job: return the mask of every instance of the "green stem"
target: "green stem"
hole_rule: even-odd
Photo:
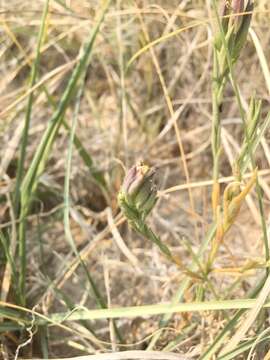
[[[253,156],[251,143],[250,142],[250,135],[249,135],[245,119],[245,113],[243,108],[239,90],[237,83],[234,76],[232,60],[229,51],[225,36],[219,16],[217,8],[216,1],[213,1],[215,14],[216,15],[223,45],[224,46],[226,59],[229,69],[231,83],[236,96],[241,117],[243,124],[244,131],[247,142],[247,148],[253,170],[257,169],[256,168],[256,164]],[[262,191],[259,182],[258,178],[256,178],[256,190],[258,198],[259,208],[262,228],[263,232],[263,236],[265,251],[265,256],[267,262],[270,258],[270,253],[268,241],[267,225],[266,224],[262,198]],[[269,274],[269,270],[267,269],[267,275]]]
[[[157,245],[162,253],[170,260],[174,262],[175,262],[174,258],[170,250],[169,249],[161,240],[151,229],[146,223],[141,220],[139,216],[137,220],[133,222],[131,222],[131,226],[139,233]]]
[[[213,56],[214,57],[213,70],[212,93],[213,108],[212,109],[213,114],[212,115],[213,118],[212,123],[212,144],[213,166],[213,179],[215,184],[218,180],[219,174],[219,160],[220,150],[221,138],[220,140],[221,130],[220,117],[221,93],[220,89],[221,87],[221,83],[219,75],[218,67],[217,54],[215,48]]]

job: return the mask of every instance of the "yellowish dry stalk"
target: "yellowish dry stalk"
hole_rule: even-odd
[[[225,234],[231,227],[235,222],[239,213],[241,207],[246,197],[251,190],[255,184],[257,179],[257,168],[252,177],[245,186],[241,192],[240,187],[240,182],[233,182],[227,186],[224,192],[223,199],[223,214],[219,205],[217,205],[216,210],[216,218],[217,228],[216,235],[213,241],[208,260],[207,265],[207,272],[210,271],[220,246],[223,243]]]

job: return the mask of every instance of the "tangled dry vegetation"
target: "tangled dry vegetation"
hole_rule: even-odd
[[[212,130],[213,12],[210,1],[190,0],[144,1],[112,1],[102,21],[99,17],[107,1],[21,1],[1,1],[1,61],[0,164],[1,298],[0,307],[1,355],[3,359],[24,358],[59,358],[88,355],[90,359],[105,359],[99,354],[106,353],[106,359],[164,359],[228,359],[269,359],[269,323],[267,310],[261,310],[259,314],[238,309],[255,306],[260,310],[267,298],[270,289],[265,276],[269,263],[262,230],[268,232],[270,160],[269,130],[265,128],[254,151],[261,197],[253,186],[249,191],[233,224],[222,240],[212,258],[211,269],[205,270],[211,249],[211,237],[202,256],[198,256],[199,248],[220,218],[213,216],[211,196],[213,181]],[[240,90],[241,102],[246,113],[252,96],[262,100],[261,115],[258,124],[262,128],[269,110],[270,75],[268,66],[270,33],[269,0],[258,0],[255,6],[248,40],[234,68],[234,75]],[[126,170],[140,159],[157,168],[159,199],[146,221],[181,262],[181,267],[166,258],[155,244],[133,231],[119,211],[117,196]],[[229,81],[224,91],[220,129],[222,150],[219,156],[220,199],[228,184],[233,184],[233,163],[243,144],[245,134],[234,90]],[[85,69],[79,69],[77,81],[70,84],[85,49],[85,45],[99,18],[100,26],[90,47]],[[164,308],[158,311],[156,304],[175,303],[191,303],[190,309],[182,308],[164,315]],[[255,175],[249,162],[240,181],[242,190]],[[99,319],[88,310],[98,308],[119,308],[115,320],[109,310],[99,312]],[[251,313],[251,323],[240,337],[237,332]],[[235,334],[239,336],[233,347],[226,349]],[[200,302],[202,311],[197,311],[194,302]],[[253,289],[261,283],[264,293]],[[137,306],[126,313],[124,307]],[[29,132],[24,126],[29,119]],[[242,299],[258,299],[247,303]],[[65,97],[69,85],[72,91]]]

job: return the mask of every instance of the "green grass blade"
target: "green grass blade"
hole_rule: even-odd
[[[33,100],[34,94],[32,91],[29,96],[26,111],[25,122],[22,136],[20,154],[18,161],[18,166],[17,170],[15,190],[14,199],[14,204],[15,214],[17,214],[19,209],[20,189],[24,170],[26,153],[28,141],[28,136],[30,125],[33,104]],[[38,73],[38,69],[40,61],[40,51],[42,44],[44,36],[46,26],[46,21],[48,13],[49,5],[49,0],[46,0],[41,21],[41,25],[39,31],[37,43],[36,56],[32,67],[30,80],[29,87],[32,88],[35,84]]]
[[[145,316],[153,316],[163,314],[169,314],[187,312],[219,311],[222,310],[249,309],[253,307],[256,302],[256,299],[236,299],[232,300],[207,301],[201,302],[181,303],[174,305],[169,304],[171,303],[137,306],[103,309],[97,309],[89,310],[81,307],[73,310],[70,314],[66,313],[57,313],[53,314],[49,317],[51,321],[55,322],[85,320],[111,319],[120,318],[131,318]],[[270,307],[270,302],[263,305],[266,309]]]
[[[74,140],[74,144],[78,152],[78,153],[89,170],[90,173],[92,177],[95,181],[97,185],[101,186],[101,190],[105,190],[107,187],[107,185],[104,177],[102,171],[99,170],[95,167],[94,162],[91,156],[85,149],[81,141],[75,133]],[[68,124],[64,121],[63,120],[63,125],[68,132],[69,134],[70,132],[70,128]]]
[[[80,88],[78,92],[78,97],[76,102],[71,131],[70,132],[70,137],[67,156],[66,169],[64,189],[64,226],[66,238],[72,249],[74,253],[78,258],[82,267],[84,270],[94,295],[97,305],[102,308],[106,307],[106,303],[105,303],[94,282],[87,268],[78,251],[71,232],[69,219],[70,213],[70,196],[69,192],[70,184],[71,164],[72,158],[72,147],[74,140],[75,132],[80,104],[80,101],[84,87],[84,82]]]
[[[240,309],[236,313],[232,318],[225,326],[222,330],[216,337],[212,343],[208,348],[202,355],[200,359],[201,360],[210,360],[212,357],[218,350],[223,344],[227,337],[229,332],[234,329],[238,322],[240,318],[241,318],[245,311]],[[257,296],[263,285],[265,280],[265,277],[263,277],[256,288],[251,291],[250,296],[251,297],[253,298]]]
[[[103,192],[106,199],[108,198],[107,189],[107,184],[102,172],[98,169],[96,167],[93,159],[89,153],[86,150],[78,136],[75,133],[74,140],[74,144],[78,152],[78,153],[89,170],[91,176],[95,182],[100,188],[102,192]],[[52,97],[48,92],[47,88],[43,85],[43,90],[45,93],[48,100],[48,101],[53,108],[56,109],[56,104]],[[70,133],[70,127],[64,118],[62,122],[68,133]]]
[[[84,51],[80,58],[78,63],[73,72],[56,110],[52,116],[45,132],[35,153],[34,157],[22,183],[21,190],[21,207],[19,233],[19,255],[20,259],[19,292],[21,295],[21,303],[25,305],[25,288],[26,266],[26,226],[25,219],[28,213],[33,192],[37,183],[38,177],[43,170],[47,159],[49,150],[62,123],[65,112],[74,92],[79,79],[89,60],[97,34],[102,23],[106,12],[110,4],[111,0],[108,0],[102,9],[95,26],[91,32],[89,38],[84,47]]]
[[[106,302],[102,296],[94,280],[85,263],[81,257],[78,251],[71,232],[70,224],[69,220],[70,210],[70,196],[69,192],[70,184],[71,164],[72,160],[72,150],[75,137],[75,133],[76,129],[79,110],[80,106],[80,102],[84,87],[84,81],[78,92],[72,124],[70,131],[70,137],[67,156],[66,169],[65,181],[64,188],[64,225],[66,238],[68,241],[74,253],[77,257],[85,273],[97,305],[101,308],[106,308],[107,306]],[[121,340],[120,334],[114,323],[115,330]]]
[[[2,245],[7,261],[9,262],[12,273],[14,280],[16,277],[16,266],[13,258],[10,252],[8,243],[2,231],[0,231],[0,242]]]
[[[258,341],[256,336],[254,339],[246,341],[240,344],[239,346],[229,353],[228,353],[217,358],[217,360],[230,360],[237,359],[237,356],[242,354],[252,348],[254,344],[258,345],[264,343],[269,343],[270,335],[263,337],[260,339]]]
[[[103,21],[105,13],[111,1],[112,0],[108,0],[101,13],[101,14],[97,20],[97,22],[90,35],[89,39],[86,43],[84,47],[84,52],[79,61],[71,76],[69,81],[56,110],[52,116],[50,120],[47,128],[44,134],[38,147],[29,169],[26,175],[22,184],[22,195],[27,198],[29,197],[33,188],[34,184],[37,179],[39,167],[42,160],[43,154],[45,153],[47,145],[54,133],[54,131],[61,124],[63,120],[63,116],[69,103],[79,79],[88,61],[92,51],[95,40],[99,30],[100,26]]]
[[[19,331],[23,329],[24,327],[23,325],[18,323],[9,321],[4,321],[6,322],[0,323],[0,333],[3,333],[15,331]]]

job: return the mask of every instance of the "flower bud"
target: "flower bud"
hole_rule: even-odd
[[[127,193],[130,187],[130,186],[134,181],[136,174],[137,173],[135,164],[128,172],[124,180],[122,187],[122,191],[126,193]]]
[[[243,15],[237,15],[242,13],[245,11],[244,4],[244,0],[232,0],[232,4],[231,6],[232,10],[232,14],[235,16],[232,18],[232,22],[234,27],[234,33],[236,33],[238,32],[240,27],[243,20]]]
[[[240,19],[236,25],[237,32],[236,30],[235,44],[233,49],[233,53],[232,55],[234,60],[238,58],[241,51],[246,42],[247,37],[251,21],[252,15],[252,13],[254,6],[253,2],[249,0],[244,10],[247,14],[245,15],[240,16]]]
[[[244,0],[232,0],[232,4],[231,6],[234,13],[239,13],[243,12],[244,8]]]
[[[154,181],[155,169],[149,167],[140,162],[139,164],[134,166],[130,169],[128,171],[126,175],[120,192],[118,197],[120,206],[122,210],[128,208],[145,218],[149,213],[152,209],[156,202],[157,198],[157,189]],[[128,212],[130,216],[133,212]],[[127,215],[127,211],[124,211],[126,215]]]
[[[254,8],[253,0],[221,0],[221,6],[222,4],[220,15],[222,16],[221,21],[222,33],[218,25],[217,28],[214,40],[215,47],[217,51],[217,59],[219,67],[219,73],[221,78],[228,75],[229,69],[226,58],[226,50],[228,49],[233,65],[239,57],[240,53],[246,42],[252,16],[253,6]],[[224,36],[227,45],[227,49],[224,46]]]

